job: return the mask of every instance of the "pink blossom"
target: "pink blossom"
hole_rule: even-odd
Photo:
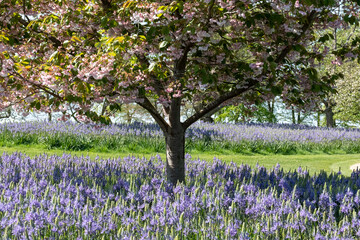
[[[262,62],[255,62],[257,63],[252,63],[250,64],[250,68],[254,69],[258,69],[262,67],[264,63]]]
[[[179,90],[178,89],[174,95],[173,93],[173,97],[176,98],[180,98],[182,95],[181,91]]]
[[[337,58],[331,62],[333,65],[338,65],[338,66],[342,65],[342,63],[341,59]]]

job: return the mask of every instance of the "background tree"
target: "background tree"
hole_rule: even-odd
[[[328,51],[334,54],[328,54],[319,64],[318,69],[321,76],[324,72],[331,73],[341,73],[345,77],[337,79],[333,85],[333,87],[338,91],[335,93],[330,92],[316,102],[322,103],[318,105],[318,111],[325,115],[326,127],[336,127],[336,121],[337,113],[340,109],[337,106],[339,100],[345,97],[346,93],[341,88],[346,87],[345,81],[351,81],[351,72],[354,73],[354,71],[349,71],[348,62],[352,63],[357,62],[352,60],[354,57],[350,51],[346,54],[348,58],[340,57],[335,54],[339,51],[342,51],[342,47],[350,42],[359,42],[359,31],[358,27],[359,25],[356,18],[349,19],[348,15],[341,10],[348,4],[346,1],[338,1],[334,10],[336,12],[340,19],[347,19],[355,24],[351,25],[343,24],[330,25],[328,29],[322,30],[318,33],[323,35],[325,30],[328,34],[327,36],[332,39],[325,44],[320,48],[324,51]]]
[[[301,108],[299,109],[294,106],[291,106],[291,119],[293,124],[302,124],[305,120],[308,117],[313,113],[309,110],[305,111],[304,112]]]
[[[334,108],[335,118],[341,121],[345,122],[360,123],[360,66],[357,62],[351,61],[352,62],[344,63],[341,68],[345,78],[337,80],[336,84],[337,94],[333,95],[333,99],[336,104]]]
[[[249,121],[253,116],[251,109],[251,106],[246,106],[243,104],[235,104],[237,105],[232,105],[226,106],[224,107],[215,114],[214,119],[215,122],[222,122],[239,123],[243,123]]]
[[[46,107],[58,108],[63,102],[72,103],[77,113],[95,121],[109,122],[109,116],[98,114],[92,107],[105,101],[111,111],[120,104],[134,102],[148,111],[163,131],[166,140],[167,176],[172,183],[185,180],[184,146],[186,128],[221,105],[228,105],[237,102],[245,103],[280,95],[285,101],[297,99],[303,103],[315,95],[320,96],[332,90],[329,86],[338,78],[338,74],[325,74],[320,78],[315,68],[316,62],[322,60],[325,53],[308,45],[318,41],[322,44],[327,41],[325,35],[316,36],[314,32],[342,22],[333,9],[335,1],[289,1],[285,0],[263,1],[244,0],[240,1],[215,0],[191,1],[141,1],[99,0],[79,1],[59,0],[51,1],[3,0],[0,4],[0,54],[1,62],[0,83],[4,90],[0,107],[6,107],[15,98],[24,99],[18,103],[25,107],[41,110]],[[193,101],[207,103],[201,109],[182,121],[181,109],[184,104]],[[348,24],[357,22],[358,4],[349,0],[343,9]],[[336,53],[342,56],[351,51],[358,54],[357,41],[345,47]],[[244,48],[252,58],[251,64],[238,57]],[[162,106],[161,115],[152,101]],[[48,99],[45,94],[52,96]]]
[[[265,101],[264,102],[251,105],[238,104],[234,105],[225,106],[215,114],[214,118],[216,122],[246,123],[250,121],[254,122],[265,123],[276,123],[277,121],[275,102],[275,99],[271,100]]]

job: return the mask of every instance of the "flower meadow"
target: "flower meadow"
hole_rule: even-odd
[[[360,171],[353,172],[350,178],[338,173],[327,173],[323,172],[313,175],[302,169],[286,172],[278,165],[269,170],[259,166],[253,169],[246,165],[226,164],[217,159],[208,162],[186,156],[187,171],[186,184],[172,185],[165,180],[165,163],[158,155],[148,159],[130,156],[116,159],[92,159],[65,154],[61,156],[42,155],[32,158],[18,152],[11,154],[3,153],[0,159],[0,233],[3,239],[355,239],[360,238]]]
[[[186,133],[186,151],[215,151],[219,152],[230,151],[237,153],[257,153],[294,154],[308,152],[325,152],[360,153],[360,129],[339,129],[319,128],[301,125],[279,124],[232,124],[220,123],[214,124],[201,122],[190,127]],[[17,122],[0,124],[0,145],[37,144],[45,145],[49,149],[78,150],[87,150],[94,149],[98,152],[112,150],[135,153],[154,152],[165,152],[165,142],[160,128],[155,124],[148,124],[136,122],[131,124],[114,124],[110,125],[82,124],[71,122],[57,122],[36,121],[32,122]]]

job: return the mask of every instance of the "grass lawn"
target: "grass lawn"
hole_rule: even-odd
[[[279,163],[285,170],[296,169],[300,166],[307,169],[312,173],[318,172],[322,170],[329,172],[333,171],[338,172],[341,168],[341,172],[346,175],[351,175],[350,166],[356,163],[360,163],[360,154],[326,154],[304,155],[258,155],[225,154],[213,153],[194,152],[190,154],[192,157],[210,161],[216,157],[224,161],[229,162],[233,161],[238,164],[244,163],[254,167],[258,162],[258,164],[267,168],[270,168]],[[163,160],[165,157],[165,153],[151,153],[141,154],[137,153],[105,152],[83,151],[74,151],[72,152],[60,150],[48,150],[41,147],[21,145],[17,146],[7,147],[0,147],[0,152],[7,152],[9,153],[19,151],[28,155],[33,156],[45,153],[51,155],[55,154],[61,156],[64,152],[79,156],[83,155],[88,156],[93,159],[97,156],[104,158],[122,157],[132,155],[139,157],[145,157],[147,158],[159,154]]]

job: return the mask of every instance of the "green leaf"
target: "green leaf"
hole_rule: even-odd
[[[58,51],[56,51],[50,56],[49,61],[51,61],[55,58],[58,53]]]
[[[119,43],[123,43],[125,39],[125,37],[124,36],[120,36],[116,38],[115,41]]]
[[[281,87],[277,86],[273,86],[271,87],[271,91],[274,95],[278,95],[281,94],[282,90]]]
[[[153,39],[153,36],[156,30],[155,27],[150,27],[147,33],[147,39],[148,41]]]
[[[74,42],[76,41],[79,42],[83,42],[76,36],[72,36],[71,41],[75,41]]]
[[[318,80],[318,74],[317,70],[313,68],[308,68],[310,69],[307,69],[308,74],[310,79],[313,80]]]
[[[136,1],[127,0],[129,1],[127,1],[123,4],[123,8],[126,8],[124,9],[129,8],[134,4],[134,2]]]
[[[144,87],[140,87],[138,88],[139,96],[144,96],[146,92]]]
[[[164,26],[162,29],[162,34],[166,35],[165,36],[169,35],[170,31],[170,30],[169,26]]]
[[[107,45],[111,44],[114,40],[114,38],[108,38],[108,40],[104,43]]]
[[[160,49],[162,49],[166,47],[168,43],[167,41],[162,41],[159,46]]]
[[[277,64],[274,62],[270,62],[270,68],[273,75],[275,76],[276,72],[276,70]]]
[[[16,88],[17,90],[21,90],[23,87],[24,86],[20,84],[16,84]]]
[[[311,86],[311,90],[314,92],[318,92],[321,91],[321,86],[317,84],[315,84]]]
[[[63,46],[66,47],[69,45],[70,41],[68,40],[66,40],[63,42]]]
[[[37,110],[40,110],[41,106],[40,102],[36,102],[35,107]]]
[[[119,104],[111,104],[109,107],[110,111],[112,111],[116,110],[121,111],[121,105]]]
[[[155,68],[157,64],[156,62],[152,62],[149,66],[149,69],[148,67],[149,72],[152,72]]]
[[[15,42],[15,39],[12,37],[10,37],[8,42],[9,42],[10,45],[13,46]]]

